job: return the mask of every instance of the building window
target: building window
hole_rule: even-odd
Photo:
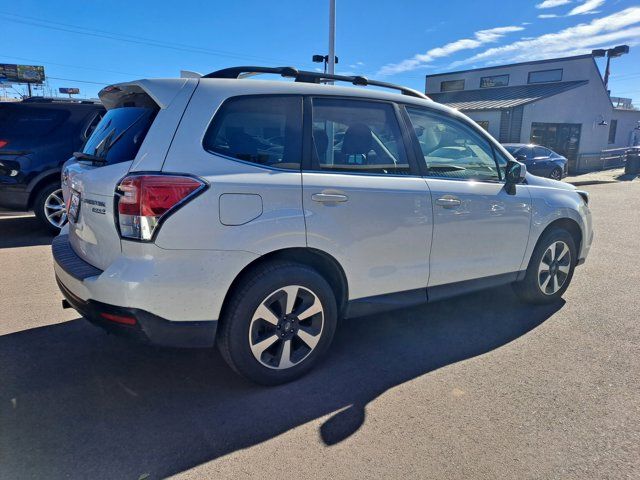
[[[506,75],[501,75],[482,77],[480,81],[480,88],[490,88],[495,87],[508,86],[509,82],[509,74],[504,74]]]
[[[615,139],[617,127],[617,120],[613,119],[610,122],[610,126],[608,138],[608,142],[609,144],[613,144],[615,143]]]
[[[455,91],[464,90],[464,80],[452,80],[448,81],[442,81],[440,85],[440,92]]]
[[[544,146],[569,159],[571,168],[576,159],[578,154],[581,134],[581,124],[542,123],[534,122],[531,125],[531,132],[530,141],[532,144]]]
[[[548,70],[529,72],[528,79],[528,84],[537,83],[557,82],[562,80],[563,73],[563,69],[556,69],[552,70]]]
[[[488,131],[489,131],[489,121],[478,120],[476,123],[485,130]]]

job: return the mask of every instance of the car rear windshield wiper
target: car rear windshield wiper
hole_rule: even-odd
[[[94,163],[102,164],[106,164],[107,160],[104,158],[82,152],[74,152],[72,156],[78,160],[90,161]]]

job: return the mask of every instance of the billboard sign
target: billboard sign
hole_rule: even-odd
[[[7,64],[0,64],[0,81],[20,83],[27,83],[40,84],[44,83],[45,78],[44,67],[42,66]]]
[[[68,94],[70,95],[75,94],[79,94],[80,92],[79,88],[68,88],[62,87],[60,88],[59,89],[59,93],[64,94]]]

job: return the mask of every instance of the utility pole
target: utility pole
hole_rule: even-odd
[[[336,0],[329,0],[330,4],[329,9],[329,41],[328,64],[328,74],[335,74],[335,26],[336,4]]]

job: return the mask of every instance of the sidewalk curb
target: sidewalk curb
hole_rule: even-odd
[[[619,183],[619,181],[617,180],[584,180],[582,181],[577,181],[573,182],[569,181],[565,182],[575,186],[580,186],[593,185],[604,184]]]

